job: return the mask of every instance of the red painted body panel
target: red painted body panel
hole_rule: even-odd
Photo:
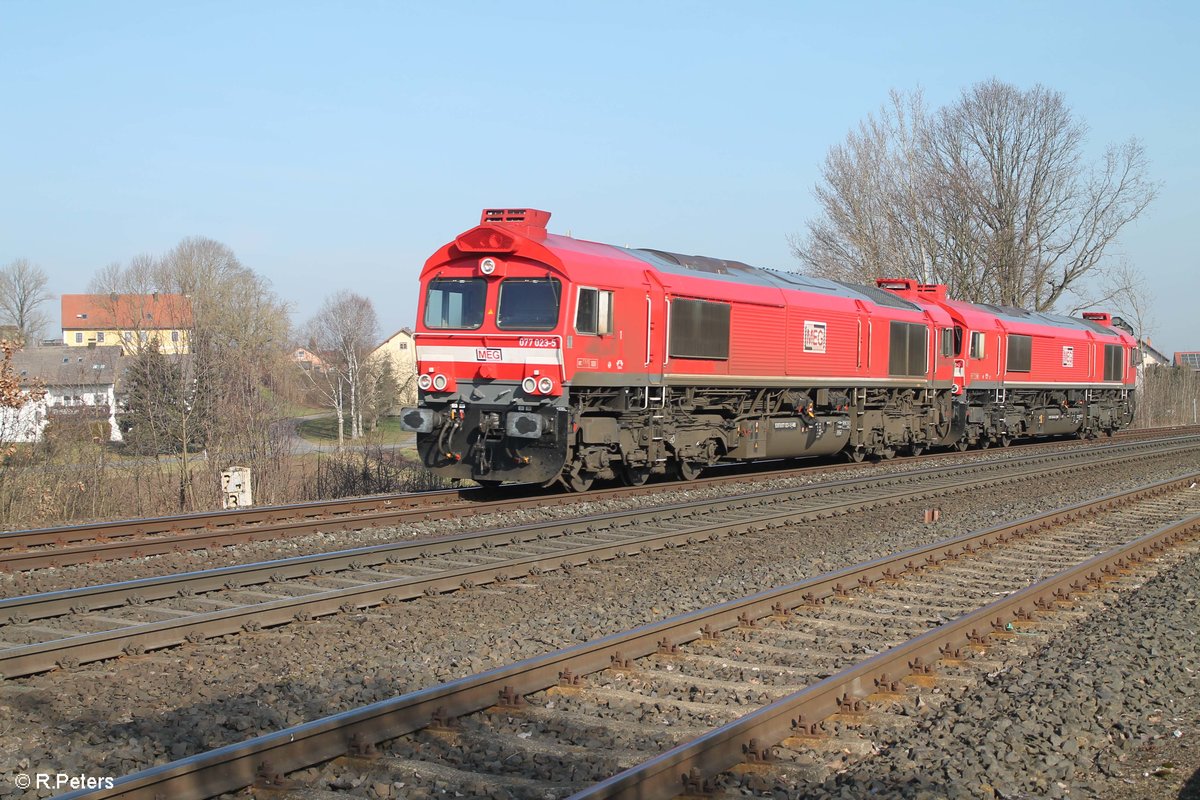
[[[965,390],[977,384],[992,388],[1016,387],[1021,385],[1105,387],[1120,386],[1132,389],[1136,383],[1136,372],[1131,367],[1131,354],[1136,346],[1135,338],[1107,324],[1102,325],[1112,336],[1086,328],[1077,319],[1063,325],[1021,320],[999,315],[980,305],[945,299],[944,286],[941,292],[921,290],[938,287],[913,287],[892,291],[914,302],[938,306],[950,313],[955,325],[964,328],[962,358],[965,362],[964,375],[960,382]],[[1008,335],[1031,336],[1031,367],[1028,373],[1007,370]],[[1121,346],[1124,367],[1121,381],[1104,381],[1105,344]],[[972,331],[984,332],[985,352],[982,358],[970,358],[970,335]]]
[[[563,346],[556,376],[568,384],[588,385],[599,374],[627,377],[630,384],[669,382],[700,382],[704,377],[757,379],[780,382],[806,377],[832,380],[853,378],[921,385],[930,380],[949,383],[953,360],[940,357],[937,330],[951,325],[949,313],[929,303],[916,310],[897,309],[863,301],[793,289],[708,278],[701,271],[692,275],[660,270],[622,248],[506,226],[501,247],[509,252],[486,255],[499,265],[489,280],[488,310],[481,328],[473,331],[439,331],[424,326],[424,296],[417,326],[419,371],[448,370],[457,380],[521,380],[535,369],[520,346],[509,356],[515,334],[495,327],[496,284],[505,278],[554,276],[564,283],[558,323],[552,331],[531,332],[529,336],[558,337]],[[731,304],[729,359],[665,358],[668,306],[672,297],[716,301]],[[930,348],[926,378],[899,378],[888,374],[888,324],[894,319],[928,326]],[[485,250],[462,251],[461,243],[477,248],[495,225],[485,224],[463,234],[428,260],[422,274],[423,287],[432,278],[480,278],[479,264]],[[580,287],[613,291],[614,332],[599,336],[580,334],[573,328]],[[474,348],[500,349],[501,359],[489,364],[468,358]],[[821,348],[805,344],[805,325],[820,331]],[[459,359],[447,358],[450,346],[458,348]]]

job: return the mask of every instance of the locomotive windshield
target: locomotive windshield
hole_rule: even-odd
[[[433,329],[472,329],[479,328],[483,322],[486,293],[486,281],[481,278],[452,280],[446,279],[431,280],[428,288],[424,320],[427,327]]]
[[[497,327],[506,330],[552,330],[557,324],[561,294],[561,282],[556,279],[532,279],[514,278],[502,281],[500,285],[496,321]]]

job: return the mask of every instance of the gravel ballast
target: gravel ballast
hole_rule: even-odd
[[[938,710],[886,746],[883,753],[856,764],[819,785],[781,787],[760,794],[779,798],[859,798],[864,796],[910,798],[1113,798],[1117,800],[1198,797],[1200,769],[1200,558],[1193,547],[1191,556],[1131,591],[1105,592],[1103,606],[1078,624],[1070,626],[1030,657],[985,678],[937,706]],[[1189,794],[1180,794],[1190,779]]]
[[[1128,464],[1121,475],[1092,474],[1060,487],[1046,482],[952,498],[936,525],[921,524],[922,507],[912,505],[686,548],[504,585],[479,589],[267,631],[0,684],[0,765],[12,773],[0,776],[0,796],[16,796],[10,774],[24,771],[116,776],[291,725],[699,607],[989,525],[1195,470],[1194,455]]]

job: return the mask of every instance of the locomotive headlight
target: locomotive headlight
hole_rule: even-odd
[[[431,387],[433,382],[431,377],[427,374],[421,374],[417,380],[417,384],[420,389],[427,392]]]
[[[551,378],[547,377],[542,377],[537,383],[537,387],[540,392],[544,394],[548,394],[554,389],[554,384]]]
[[[433,388],[438,392],[445,390],[447,383],[447,379],[445,375],[441,374],[437,374],[432,381]]]
[[[493,258],[487,257],[480,260],[479,265],[480,271],[485,275],[491,275],[495,272],[496,266],[496,262]]]
[[[523,391],[527,394],[534,394],[537,389],[537,381],[531,377],[526,377],[521,384]]]

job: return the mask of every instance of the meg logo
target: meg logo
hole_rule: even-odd
[[[477,347],[476,350],[476,361],[502,361],[502,350],[498,348]]]
[[[804,352],[822,353],[826,353],[826,345],[827,331],[826,322],[804,321],[803,344]]]

